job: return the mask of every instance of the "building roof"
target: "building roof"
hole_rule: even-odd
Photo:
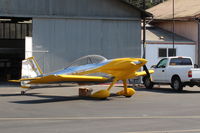
[[[76,19],[74,18],[95,19],[125,19],[129,20],[131,19],[138,20],[138,21],[143,17],[149,17],[151,13],[147,13],[147,12],[127,3],[126,3],[122,0],[42,0],[44,1],[38,0],[11,0],[7,1],[3,0],[0,0],[0,15],[1,19],[9,19],[9,17],[15,18],[16,19],[12,21],[20,21],[16,18],[58,18],[69,18]]]
[[[160,28],[152,26],[148,26],[146,29],[146,42],[149,44],[172,44],[173,42],[173,33],[171,32],[169,32]],[[175,44],[195,44],[195,42],[191,40],[185,38],[176,34],[175,35],[174,37],[175,41],[174,40]]]
[[[200,18],[200,0],[174,0],[174,7],[175,7],[174,11],[175,19],[189,19]],[[172,19],[173,17],[173,0],[168,0],[149,9],[146,11],[152,13],[154,17],[154,19],[165,20]]]

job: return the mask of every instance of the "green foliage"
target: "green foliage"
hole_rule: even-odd
[[[165,1],[167,0],[126,0],[124,1],[128,2],[133,5],[137,6],[139,8],[143,9],[143,4],[145,1],[145,9],[147,9],[156,5]]]

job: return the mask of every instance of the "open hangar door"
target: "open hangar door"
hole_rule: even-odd
[[[21,62],[25,57],[25,37],[28,36],[32,36],[32,19],[30,18],[22,18],[4,17],[0,17],[0,82],[6,82],[11,79],[16,79],[20,78],[21,74]]]

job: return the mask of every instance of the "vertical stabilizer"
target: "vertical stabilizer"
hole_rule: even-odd
[[[34,58],[35,57],[31,57],[29,58],[28,58],[22,61],[22,71],[21,78],[32,78],[36,77],[43,74],[42,73],[42,72],[38,64]]]
[[[39,66],[34,57],[29,57],[31,58],[28,58],[22,61],[22,68],[21,79],[34,78],[42,75],[43,74],[42,71]],[[21,86],[26,88],[29,87],[31,86],[26,84],[30,81],[21,81]]]

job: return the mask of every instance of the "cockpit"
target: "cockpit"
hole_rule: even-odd
[[[46,75],[52,75],[57,74],[55,75],[64,74],[71,74],[79,72],[87,71],[88,70],[97,68],[102,66],[108,63],[107,61],[108,61],[105,57],[98,55],[87,55],[89,56],[85,56],[78,59],[73,62],[65,68],[61,70],[48,74]]]
[[[83,57],[82,57],[76,60],[69,65],[64,69],[66,69],[70,67],[81,66],[89,64],[95,64],[108,60],[104,57],[99,55],[88,55]]]

